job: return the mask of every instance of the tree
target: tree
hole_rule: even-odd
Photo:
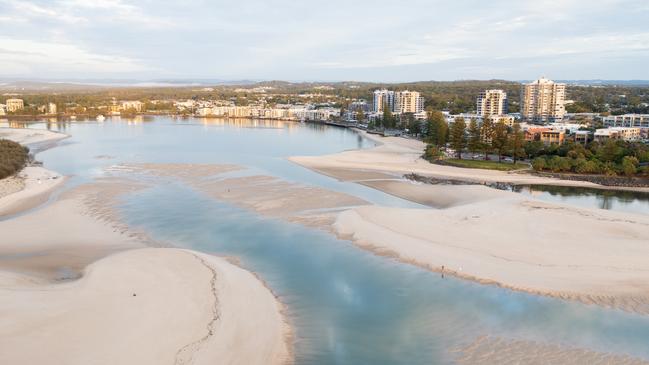
[[[625,156],[622,161],[622,169],[625,175],[628,176],[632,176],[636,174],[637,172],[637,167],[639,163],[639,161],[636,157],[632,156]]]
[[[494,130],[493,123],[489,117],[484,117],[481,129],[482,137],[482,146],[484,150],[485,160],[489,159],[488,158],[488,153],[490,152]]]
[[[427,125],[427,142],[435,145],[439,147],[442,147],[446,145],[447,138],[448,134],[448,126],[442,113],[438,111],[433,111],[429,113],[429,119]]]
[[[510,153],[512,154],[514,165],[517,161],[519,157],[525,157],[526,153],[524,148],[525,142],[524,134],[522,131],[519,123],[515,123],[509,141]]]
[[[394,128],[394,127],[396,123],[395,119],[390,109],[389,109],[386,104],[383,109],[383,116],[382,123],[385,129],[386,128]]]
[[[508,131],[506,126],[503,121],[499,121],[494,127],[491,142],[493,149],[497,152],[498,156],[498,161],[500,162],[502,158],[502,155],[505,150],[507,146],[508,140]]]
[[[413,117],[412,116],[409,120],[408,125],[409,133],[413,135],[418,136],[421,132],[421,123]]]
[[[482,133],[480,125],[477,123],[476,119],[471,119],[468,129],[468,140],[467,146],[469,151],[473,154],[477,152],[482,150]]]
[[[450,141],[451,147],[456,151],[458,159],[462,158],[461,154],[467,143],[466,130],[466,124],[463,118],[459,117],[460,118],[456,118],[451,129],[450,134]]]
[[[364,113],[362,109],[359,109],[356,114],[356,120],[360,122],[362,122],[365,118],[365,117]]]

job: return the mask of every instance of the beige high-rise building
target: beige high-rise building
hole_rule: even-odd
[[[395,92],[394,101],[394,113],[418,113],[424,110],[424,100],[421,96],[419,92],[411,91],[402,91],[398,92]]]
[[[477,114],[483,117],[504,115],[508,113],[507,93],[502,90],[495,89],[491,90],[486,90],[480,93],[477,99]]]
[[[521,96],[521,113],[523,118],[528,121],[537,123],[550,122],[562,119],[565,113],[565,93],[566,85],[561,83],[556,83],[543,77],[533,82],[523,85]]]
[[[24,109],[24,103],[22,99],[7,99],[6,102],[6,108],[8,112],[13,112]]]

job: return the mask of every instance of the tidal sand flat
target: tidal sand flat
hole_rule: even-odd
[[[168,248],[147,248],[146,245],[165,245],[149,238],[147,234],[122,224],[118,205],[121,198],[147,187],[146,183],[108,178],[80,185],[59,194],[56,200],[29,213],[0,221],[0,363],[99,364],[200,364],[217,362],[227,364],[282,364],[291,361],[291,331],[284,317],[282,305],[256,276],[225,259],[193,251]],[[0,207],[7,201],[21,208],[28,197],[19,194],[28,188],[0,198]],[[46,187],[49,192],[60,185]]]
[[[422,143],[416,141],[390,137],[382,139],[383,144],[373,149],[344,152],[329,156],[297,158],[291,160],[317,170],[324,167],[331,176],[338,168],[348,180],[355,169],[361,170],[357,182],[412,201],[442,209],[409,209],[374,206],[363,206],[342,212],[337,218],[333,228],[341,237],[348,238],[364,248],[433,270],[509,288],[644,313],[649,313],[649,266],[644,258],[649,255],[649,219],[644,215],[586,209],[542,202],[515,194],[479,186],[428,185],[393,179],[362,179],[371,171],[392,174],[405,173],[409,170],[449,178],[515,183],[546,178],[432,165],[420,159]]]
[[[313,186],[286,181],[272,176],[260,175],[229,176],[228,173],[237,171],[241,172],[246,171],[244,167],[232,165],[160,164],[132,164],[124,166],[125,170],[161,176],[178,178],[185,183],[215,199],[231,203],[267,216],[284,219],[288,221],[301,223],[308,226],[329,229],[335,220],[338,213],[352,207],[369,204],[364,200],[350,195]]]
[[[111,255],[88,266],[81,279],[54,285],[28,285],[3,282],[0,291],[0,313],[4,313],[0,330],[0,359],[1,363],[97,364],[207,364],[216,362],[226,364],[283,364],[290,358],[285,339],[289,332],[281,314],[281,308],[270,292],[251,274],[220,258],[184,250],[144,248]]]

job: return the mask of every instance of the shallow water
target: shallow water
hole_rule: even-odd
[[[555,203],[567,204],[582,207],[617,211],[641,214],[649,214],[649,193],[628,191],[595,189],[591,188],[554,186],[544,185],[531,185],[529,186],[514,186],[513,191],[521,193],[542,200]]]
[[[155,238],[180,246],[238,258],[243,266],[259,274],[286,305],[296,336],[295,351],[298,364],[424,364],[451,363],[454,357],[449,350],[473,341],[478,335],[490,335],[580,346],[602,351],[628,353],[649,359],[649,317],[526,294],[441,276],[419,268],[374,255],[323,232],[264,217],[209,198],[171,179],[158,178],[152,188],[136,192],[123,199],[122,210],[129,224],[146,229]],[[228,123],[219,119],[205,123],[195,119],[181,120],[156,118],[149,122],[69,123],[50,127],[73,135],[59,147],[38,154],[48,168],[74,176],[69,186],[104,176],[103,168],[127,162],[159,162],[232,163],[246,166],[254,172],[349,193],[378,204],[397,206],[418,206],[357,184],[339,182],[304,169],[284,159],[292,155],[319,155],[348,149],[372,147],[372,143],[347,130],[329,127],[295,123],[241,121]],[[33,124],[38,128],[47,128],[46,124]]]

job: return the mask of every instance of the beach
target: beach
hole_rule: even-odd
[[[358,246],[376,253],[431,270],[479,282],[532,293],[573,300],[640,313],[649,313],[649,266],[643,258],[649,256],[649,216],[583,208],[543,202],[511,192],[498,190],[478,185],[432,185],[403,180],[402,175],[413,173],[445,179],[456,179],[475,182],[498,182],[518,184],[545,184],[589,187],[593,183],[558,180],[535,176],[434,165],[421,159],[423,144],[418,141],[394,137],[378,138],[379,146],[370,149],[347,151],[332,155],[289,158],[293,162],[344,181],[355,182],[436,209],[409,209],[368,205],[346,210],[339,214],[333,226],[333,231],[342,238],[350,239]]]
[[[124,223],[118,208],[121,197],[149,187],[142,183],[121,179],[100,179],[65,190],[52,201],[47,202],[49,196],[64,185],[65,177],[40,167],[27,167],[18,178],[7,183],[7,193],[0,197],[0,214],[7,216],[0,223],[3,238],[0,243],[0,363],[97,364],[198,364],[219,362],[225,364],[285,364],[292,360],[292,331],[285,317],[283,305],[258,277],[238,266],[231,260],[189,250],[170,248],[171,243],[158,241]],[[24,143],[49,143],[41,134],[21,130],[12,136]]]
[[[414,174],[444,180],[453,180],[462,182],[479,184],[492,183],[500,183],[518,185],[548,185],[608,189],[612,188],[585,181],[562,180],[554,178],[532,175],[525,172],[507,172],[494,170],[461,168],[430,163],[422,158],[425,146],[423,142],[418,140],[399,137],[381,137],[358,130],[361,135],[378,143],[377,147],[360,150],[352,150],[325,156],[296,156],[289,158],[290,161],[332,177],[346,181],[355,181],[372,179],[372,175],[383,174],[398,178],[408,174]],[[649,192],[649,188],[636,187],[622,189],[645,192]]]

